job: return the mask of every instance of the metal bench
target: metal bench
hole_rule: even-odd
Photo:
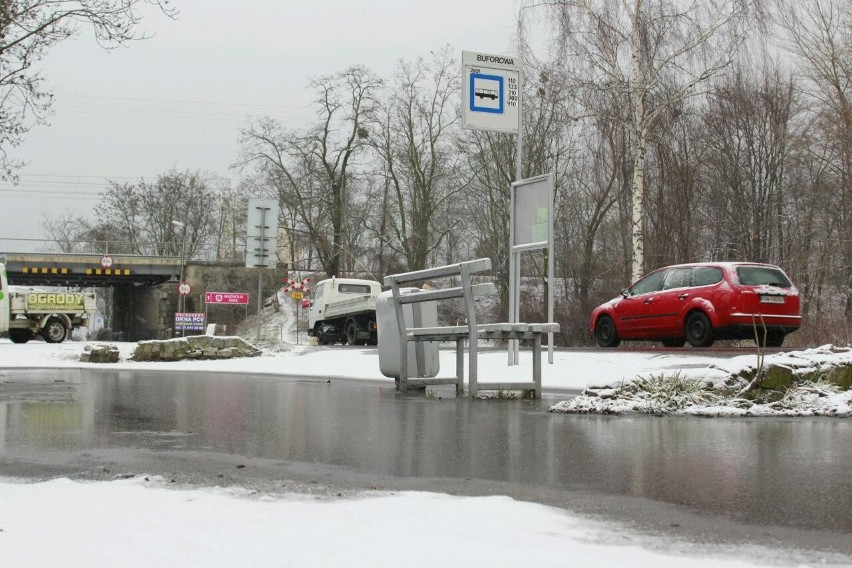
[[[468,342],[468,364],[469,394],[472,398],[481,390],[517,390],[532,391],[534,398],[541,398],[541,338],[543,334],[560,331],[557,323],[492,323],[478,324],[475,311],[474,298],[497,293],[497,287],[492,283],[472,284],[472,275],[491,271],[491,259],[483,258],[434,268],[386,276],[383,283],[391,289],[398,330],[400,354],[407,354],[409,342],[433,342],[456,341],[456,376],[452,378],[409,378],[408,356],[400,356],[400,375],[398,385],[400,391],[406,393],[409,387],[440,384],[455,384],[457,394],[464,391],[464,342]],[[520,340],[531,340],[533,344],[533,358],[532,381],[478,383],[478,340],[483,339]],[[409,326],[403,316],[403,305],[431,301],[437,301],[462,298],[467,321],[466,325],[431,327]],[[404,285],[440,279],[458,279],[460,285],[448,288],[424,290],[402,295],[399,288]]]

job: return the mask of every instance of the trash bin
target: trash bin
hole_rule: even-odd
[[[392,291],[385,291],[377,295],[376,304],[378,350],[381,373],[386,377],[399,378],[401,365],[399,335],[396,314],[394,308]],[[439,369],[438,342],[408,342],[408,378],[429,378],[437,376]],[[403,315],[407,327],[437,327],[437,303],[433,301],[403,305]],[[404,295],[420,292],[419,288],[401,288],[399,294]]]

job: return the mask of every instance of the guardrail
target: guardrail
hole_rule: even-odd
[[[0,238],[0,258],[6,253],[25,254],[50,254],[59,255],[66,254],[103,256],[104,255],[154,256],[180,259],[180,253],[162,253],[173,247],[174,243],[132,243],[128,241],[111,240],[93,241],[72,241],[61,243],[55,240],[38,239]],[[210,244],[202,244],[191,247],[191,255],[187,256],[186,261],[202,261],[245,262],[245,250],[232,251]]]

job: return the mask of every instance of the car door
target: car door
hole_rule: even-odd
[[[627,295],[619,302],[616,312],[619,335],[624,339],[645,337],[653,333],[655,304],[656,296],[665,277],[667,270],[658,270],[638,281],[627,291]]]
[[[680,315],[684,306],[690,297],[691,278],[693,267],[679,267],[669,269],[662,284],[661,290],[654,299],[653,316],[650,320],[653,332],[660,337],[684,336],[683,324]]]

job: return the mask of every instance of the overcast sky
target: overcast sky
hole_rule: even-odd
[[[10,247],[7,238],[43,238],[42,219],[45,214],[57,218],[64,212],[91,215],[96,196],[108,179],[123,182],[150,179],[173,168],[215,174],[236,179],[238,174],[228,168],[238,156],[238,134],[250,116],[270,115],[293,127],[305,126],[312,118],[309,78],[338,72],[354,64],[364,65],[388,78],[401,58],[411,60],[449,43],[461,58],[461,50],[512,54],[517,0],[336,0],[172,0],[181,13],[174,21],[152,10],[145,10],[144,30],[157,33],[154,38],[107,52],[98,47],[88,30],[54,48],[42,63],[47,85],[55,94],[55,113],[48,126],[34,128],[13,157],[27,161],[17,188],[0,181],[0,194],[14,206],[0,208],[0,254]]]

